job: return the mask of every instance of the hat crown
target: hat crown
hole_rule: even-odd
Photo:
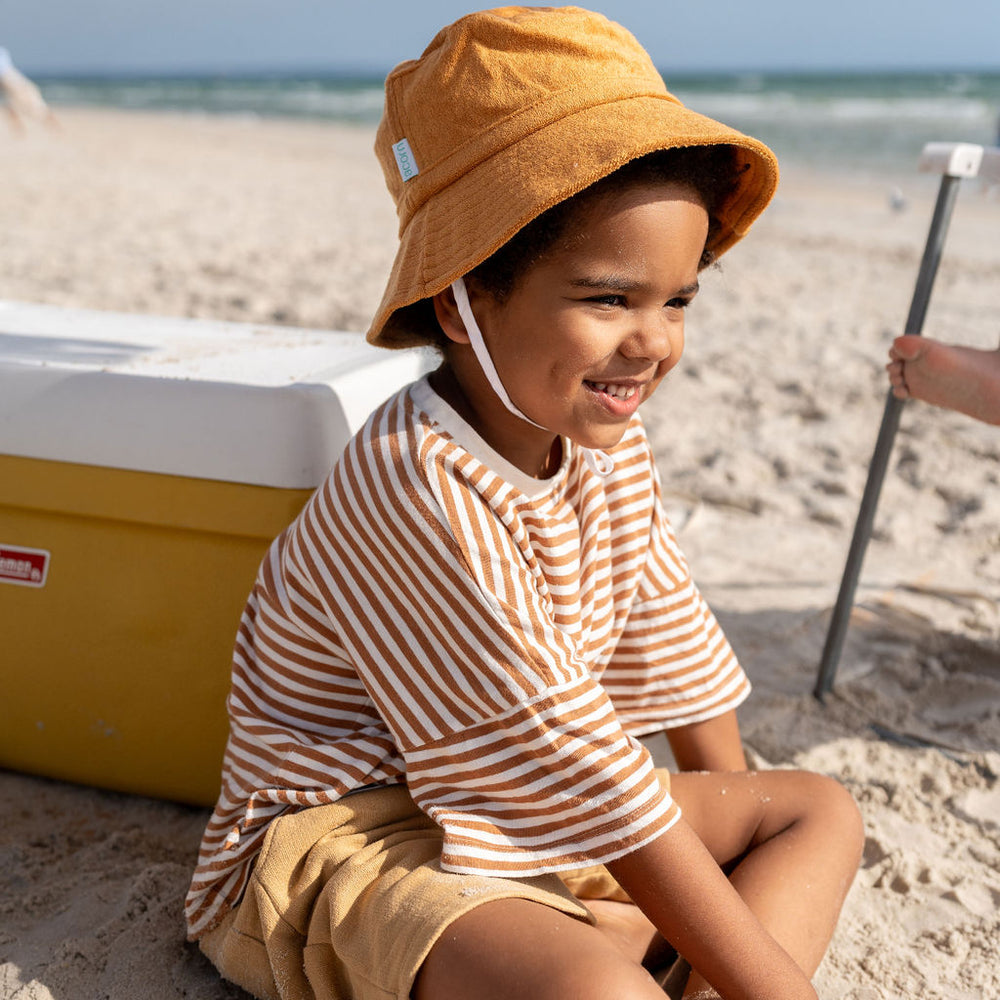
[[[641,94],[674,100],[647,53],[627,30],[599,14],[576,7],[538,8],[511,6],[469,14],[439,31],[420,58],[401,63],[386,79],[385,109],[377,134],[375,148],[403,230],[412,214],[429,198],[459,176],[530,133],[579,108]],[[405,178],[393,147],[403,140],[417,168]]]

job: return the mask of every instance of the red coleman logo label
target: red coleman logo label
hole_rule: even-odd
[[[0,583],[10,583],[41,588],[45,584],[50,558],[49,551],[0,544]]]

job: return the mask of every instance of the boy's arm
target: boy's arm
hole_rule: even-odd
[[[746,761],[742,745],[735,708],[709,720],[665,730],[679,771],[746,771]]]
[[[727,1000],[816,1000],[816,993],[806,975],[763,927],[727,879],[699,838],[682,818],[651,843],[605,866],[664,937]]]

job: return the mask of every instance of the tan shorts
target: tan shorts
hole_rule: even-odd
[[[536,901],[588,922],[594,919],[579,899],[629,899],[602,865],[524,880],[443,872],[439,863],[442,841],[441,829],[416,807],[404,786],[359,792],[333,805],[319,806],[278,818],[269,828],[241,904],[200,940],[200,947],[224,976],[262,1000],[406,1000],[422,963],[440,934],[456,918],[487,901],[512,897]]]

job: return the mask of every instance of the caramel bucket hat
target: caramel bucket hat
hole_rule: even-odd
[[[398,213],[400,243],[385,293],[366,337],[371,343],[396,349],[435,341],[433,313],[424,302],[484,261],[534,218],[633,159],[664,148],[729,144],[742,168],[738,185],[719,210],[721,226],[709,247],[717,256],[741,239],[774,194],[778,178],[777,159],[763,143],[684,107],[669,91],[647,53],[625,28],[597,13],[575,7],[504,7],[471,14],[440,30],[420,58],[399,64],[386,79],[384,111],[374,145]]]

